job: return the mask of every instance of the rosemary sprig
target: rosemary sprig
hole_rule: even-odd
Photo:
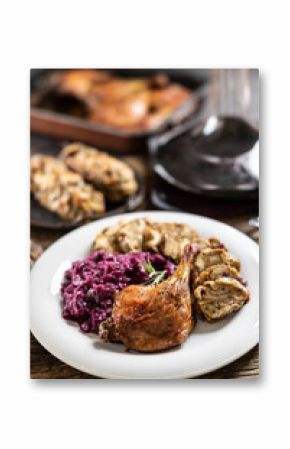
[[[157,271],[155,272],[155,276],[151,284],[153,286],[157,285],[162,282],[166,275],[166,270],[162,270],[164,271]]]
[[[152,274],[156,272],[155,268],[152,265],[149,259],[148,257],[147,261],[148,262],[143,265],[146,270],[149,274]]]
[[[149,275],[149,279],[144,283],[144,285],[148,285],[155,286],[162,282],[166,275],[166,270],[160,271],[155,270],[155,269],[152,265],[149,259],[146,260],[148,261],[144,264],[143,265]]]

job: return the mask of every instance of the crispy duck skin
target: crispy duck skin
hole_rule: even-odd
[[[111,102],[104,103],[102,107],[97,108],[89,119],[92,121],[116,128],[125,129],[128,131],[140,130],[142,121],[146,117],[149,106],[150,97],[148,91],[142,91],[123,99],[117,103]]]
[[[51,82],[56,92],[62,95],[70,95],[74,96],[80,100],[86,101],[90,101],[89,97],[92,90],[95,86],[102,85],[107,82],[112,78],[112,75],[108,72],[104,70],[82,69],[74,69],[68,70],[58,73],[60,72],[55,72],[51,78]]]
[[[105,212],[104,197],[102,193],[93,189],[93,187],[85,182],[80,175],[69,170],[61,160],[53,157],[38,154],[31,157],[30,166],[31,173],[30,180],[31,191],[42,206],[60,216],[63,220],[67,220],[76,222],[94,217]]]
[[[91,116],[92,121],[130,131],[142,131],[159,127],[171,114],[176,109],[191,98],[190,92],[184,87],[177,85],[164,85],[157,89],[153,87],[150,79],[134,79],[128,80],[114,79],[103,85],[98,85],[93,89],[93,93],[99,100],[99,104],[95,109]]]
[[[108,104],[113,104],[119,103],[124,100],[131,98],[135,95],[145,91],[148,89],[148,80],[140,78],[132,79],[123,79],[115,77],[116,78],[111,78],[108,82],[102,85],[95,84],[91,92],[98,97],[99,101],[103,101],[105,106]]]
[[[194,294],[197,304],[197,308],[207,320],[210,321],[223,318],[241,309],[244,304],[249,300],[249,293],[246,287],[243,285],[236,279],[226,277],[222,277],[212,281],[207,281],[202,285],[199,286],[195,289]]]
[[[151,90],[150,95],[148,112],[141,123],[140,122],[140,127],[144,129],[144,130],[157,128],[171,115],[173,111],[178,109],[182,104],[189,100],[190,96],[190,92],[183,87],[176,84],[170,84],[172,85],[165,86],[161,89]]]
[[[193,324],[189,282],[191,266],[193,260],[198,250],[196,246],[187,245],[184,250],[184,255],[174,274],[166,280],[155,287],[151,286],[132,285],[128,287],[116,294],[112,315],[113,320],[115,324],[118,336],[128,349],[132,349],[142,352],[154,352],[170,348],[182,344],[187,338],[192,328]]]
[[[110,201],[117,202],[135,193],[138,187],[133,170],[124,162],[105,153],[79,143],[74,143],[65,147],[61,152],[60,157],[64,162],[68,168],[78,173],[87,181],[93,184],[97,189],[101,190]]]

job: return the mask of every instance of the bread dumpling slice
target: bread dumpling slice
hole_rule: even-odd
[[[194,267],[195,276],[197,276],[206,269],[210,266],[214,265],[223,264],[227,264],[232,266],[238,270],[240,269],[240,262],[229,254],[226,249],[220,248],[205,248],[198,254],[195,260]]]
[[[221,248],[226,249],[225,245],[217,238],[215,237],[211,237],[208,239],[209,245],[212,248]]]
[[[243,285],[236,279],[226,277],[222,277],[212,281],[206,281],[204,284],[197,287],[194,292],[198,311],[209,321],[223,318],[235,312],[239,311],[242,307],[249,299],[249,293],[246,287]]]
[[[106,153],[79,143],[73,143],[63,148],[59,156],[68,168],[82,176],[87,182],[91,183],[94,187],[103,192],[108,201],[115,202],[123,201],[127,197],[136,193],[138,186],[134,172],[130,166],[125,162]]]
[[[228,264],[216,264],[218,265],[214,265],[207,267],[207,269],[200,273],[200,275],[195,278],[195,282],[194,283],[195,287],[202,284],[207,281],[215,280],[222,277],[228,277],[239,280],[243,285],[245,283],[244,282],[238,270],[232,266]]]

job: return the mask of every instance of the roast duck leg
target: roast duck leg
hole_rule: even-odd
[[[195,257],[199,250],[197,245],[185,245],[183,257],[174,274],[157,286],[133,285],[129,286],[123,290],[116,294],[112,315],[112,319],[114,327],[114,334],[117,335],[119,340],[124,343],[127,348],[143,352],[153,352],[166,349],[180,345],[186,340],[194,324],[194,318],[192,318],[192,312],[190,292],[190,278],[191,266]]]

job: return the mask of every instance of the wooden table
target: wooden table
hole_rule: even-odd
[[[56,358],[43,348],[37,340],[31,335],[31,378],[36,379],[93,379],[94,377],[79,371],[67,365]],[[204,210],[204,215],[213,216],[237,228],[258,242],[259,237],[259,233],[248,224],[248,220],[254,213],[258,214],[258,206],[257,202],[252,204],[244,204],[234,210],[229,204],[227,208],[220,207],[221,213],[217,214],[216,201],[214,209],[210,209],[208,204],[201,200],[199,205],[198,201],[195,203],[198,213]],[[231,378],[252,378],[258,376],[259,372],[259,349],[258,345],[248,353],[236,361],[218,370],[200,377],[203,378],[214,379]],[[149,197],[150,186],[148,161],[142,157],[128,157],[129,160],[141,174],[148,188],[147,190],[148,194],[139,210],[154,209]],[[63,234],[63,232],[32,228],[31,231],[31,238],[36,242],[46,248]],[[206,209],[202,210],[203,205]]]

